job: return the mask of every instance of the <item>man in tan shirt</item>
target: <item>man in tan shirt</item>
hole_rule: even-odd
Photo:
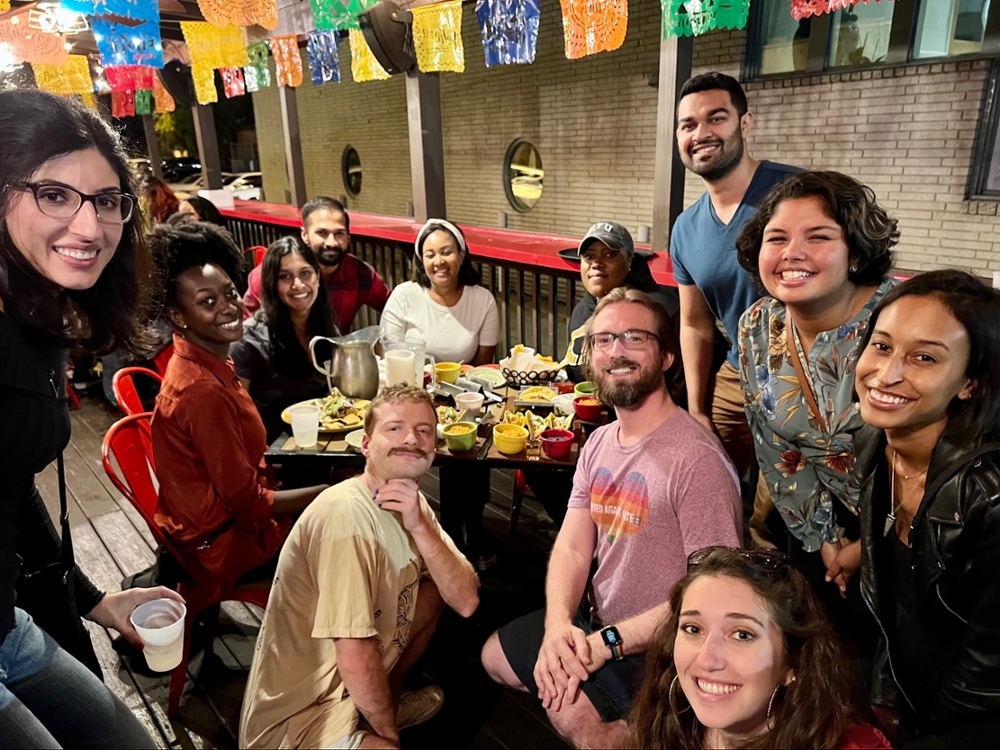
[[[297,521],[283,547],[245,693],[239,740],[242,748],[398,748],[399,730],[430,718],[440,707],[444,695],[435,687],[403,694],[402,678],[426,648],[445,604],[468,618],[478,607],[478,581],[475,571],[443,531],[417,485],[433,460],[436,440],[436,415],[429,395],[413,386],[392,386],[376,396],[366,417],[362,452],[368,458],[364,474],[323,491]]]

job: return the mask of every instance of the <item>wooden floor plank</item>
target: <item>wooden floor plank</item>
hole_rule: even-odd
[[[124,575],[130,575],[146,568],[155,562],[155,555],[121,510],[117,510],[90,519],[94,529]]]
[[[98,479],[88,465],[86,461],[74,447],[71,446],[63,452],[65,465],[67,486],[73,494],[77,502],[88,518],[91,518],[119,509],[105,486]]]

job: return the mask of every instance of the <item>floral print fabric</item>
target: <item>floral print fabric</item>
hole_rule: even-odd
[[[858,354],[872,310],[885,293],[896,284],[887,276],[867,303],[853,319],[837,329],[819,334],[806,355],[795,337],[798,354],[825,423],[821,426],[811,413],[788,352],[788,331],[785,306],[773,297],[762,298],[741,316],[739,327],[740,378],[748,422],[752,432],[759,466],[772,498],[790,532],[803,543],[805,551],[818,551],[824,542],[837,543],[844,531],[837,525],[833,502],[834,497],[855,514],[860,490],[853,472],[853,431],[863,423],[854,396],[854,375]]]

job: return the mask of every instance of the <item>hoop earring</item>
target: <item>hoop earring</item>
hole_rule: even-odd
[[[771,718],[773,703],[781,686],[779,683],[775,688],[770,699],[768,706],[765,725],[770,729],[771,727]]]
[[[670,685],[668,692],[668,702],[672,710],[679,714],[687,711],[691,709],[691,705],[683,709],[678,710],[676,707],[673,695],[675,685],[677,682],[679,675],[675,675]]]
[[[852,261],[849,266],[849,269],[851,273],[857,273],[859,270],[859,263],[856,261]]]

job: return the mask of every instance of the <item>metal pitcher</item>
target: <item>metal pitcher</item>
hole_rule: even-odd
[[[312,362],[315,368],[326,376],[330,388],[336,387],[343,395],[350,398],[371,399],[376,395],[379,385],[379,372],[374,350],[379,334],[379,328],[372,326],[342,337],[332,338],[316,336],[310,342],[309,349]],[[321,341],[328,341],[332,346],[332,357],[321,364],[316,360],[315,345]]]

